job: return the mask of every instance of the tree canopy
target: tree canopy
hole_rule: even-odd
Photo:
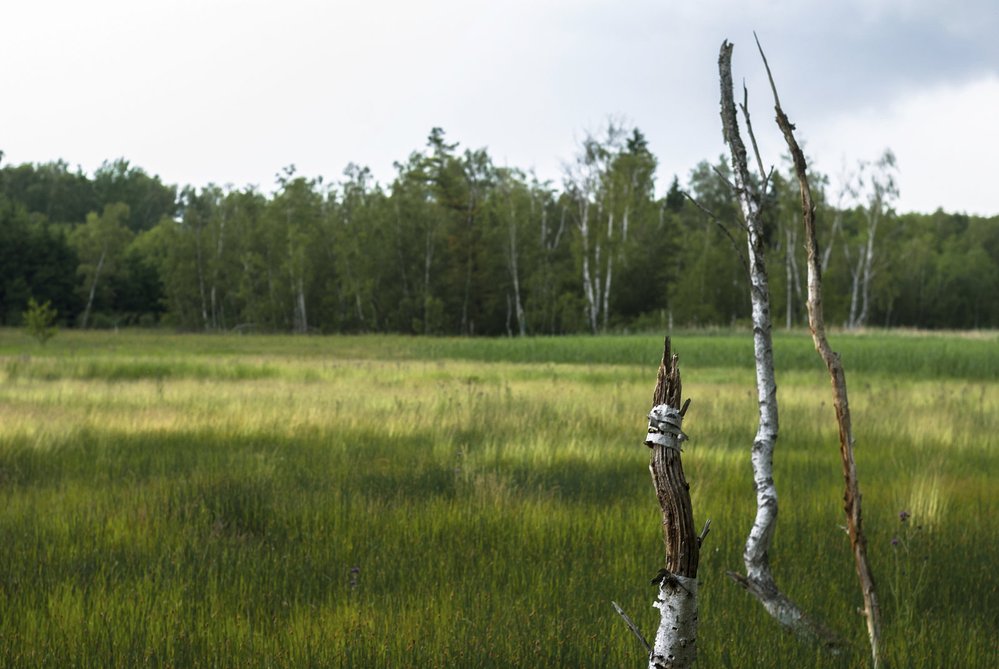
[[[399,162],[391,182],[379,185],[367,168],[351,163],[335,183],[299,174],[292,165],[281,171],[270,193],[215,185],[176,187],[121,159],[106,162],[91,176],[64,163],[5,165],[0,169],[0,325],[19,324],[30,299],[51,303],[64,326],[161,325],[199,331],[230,330],[495,335],[542,334],[748,323],[750,306],[743,252],[731,242],[741,222],[724,160],[700,163],[683,181],[676,176],[659,197],[655,183],[656,159],[639,129],[611,122],[599,132],[585,135],[558,185],[516,168],[496,166],[486,149],[464,148],[433,127],[424,145]],[[850,187],[832,198],[822,175],[814,175],[826,289],[826,316],[831,324],[941,328],[999,328],[999,219],[944,212],[898,214],[895,210],[894,162],[889,151],[876,163],[860,163]],[[794,178],[775,171],[764,202],[773,307],[789,327],[806,323],[802,292],[804,260]]]

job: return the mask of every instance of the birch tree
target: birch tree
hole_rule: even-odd
[[[240,224],[243,217],[241,193],[211,185],[205,189],[212,201],[212,215],[209,220],[208,231],[210,245],[208,249],[208,328],[222,331],[228,327],[229,320],[237,315],[235,309],[227,310],[227,306],[233,306],[230,297],[230,287],[235,283],[232,278],[238,270],[236,250],[240,241]]]
[[[292,328],[294,333],[307,333],[309,329],[307,290],[311,283],[317,268],[313,260],[313,251],[323,249],[321,224],[323,213],[323,198],[318,189],[321,185],[318,180],[295,176],[294,166],[290,166],[278,177],[279,191],[275,195],[270,205],[271,225],[283,232],[284,249],[283,278],[287,282]]]
[[[218,186],[210,185],[198,191],[190,187],[183,190],[180,197],[182,211],[180,231],[193,247],[193,271],[197,286],[199,325],[201,329],[215,330],[221,327],[222,319],[220,297],[220,272],[223,255],[226,249],[226,229],[227,217],[222,210],[225,193]]]
[[[778,516],[778,496],[773,474],[773,455],[778,436],[778,408],[773,356],[769,287],[764,250],[762,202],[768,177],[756,146],[745,96],[741,107],[759,171],[759,181],[754,180],[748,166],[748,153],[741,136],[734,97],[731,69],[732,44],[726,41],[722,43],[718,62],[721,88],[721,116],[724,139],[729,148],[735,189],[747,239],[759,423],[751,454],[757,505],[755,520],[747,538],[743,557],[746,575],[728,572],[732,578],[754,595],[777,621],[800,636],[817,640],[826,645],[837,645],[832,633],[808,617],[800,607],[779,590],[770,567],[770,550]]]
[[[602,293],[605,284],[601,261],[605,248],[605,238],[601,236],[599,226],[602,207],[601,195],[602,179],[609,166],[611,154],[609,147],[590,135],[586,135],[574,163],[567,167],[565,177],[565,188],[575,207],[574,216],[578,232],[579,253],[582,285],[586,308],[586,320],[592,333],[597,333],[601,321],[600,317],[603,304]],[[612,125],[608,129],[608,144],[618,140],[618,131]]]
[[[434,209],[434,197],[426,167],[426,156],[414,151],[405,163],[396,163],[397,175],[391,186],[392,228],[393,256],[404,295],[398,308],[404,320],[408,315],[408,322],[402,321],[403,326],[418,334],[435,334],[443,331],[444,305],[437,292],[438,276],[443,262],[441,258],[444,238],[443,222]]]
[[[496,171],[496,185],[502,201],[499,206],[502,223],[497,227],[503,231],[501,243],[505,262],[510,278],[510,290],[507,294],[507,335],[512,334],[511,317],[516,321],[518,334],[523,338],[527,333],[522,286],[524,269],[523,250],[527,241],[524,233],[535,214],[534,198],[524,181],[522,174],[515,170],[501,168]]]
[[[615,271],[625,251],[631,222],[636,209],[636,200],[641,197],[650,198],[655,160],[648,151],[645,139],[638,130],[633,130],[630,137],[621,125],[609,122],[603,138],[586,135],[574,162],[566,168],[564,183],[566,191],[573,203],[578,235],[580,266],[587,321],[593,334],[607,329],[611,308],[611,300]]]
[[[611,312],[620,312],[611,298],[613,285],[627,285],[629,290],[614,292],[615,300],[626,292],[631,293],[632,283],[622,283],[622,279],[641,271],[660,271],[664,263],[661,257],[650,256],[645,266],[639,267],[643,249],[640,245],[647,244],[662,245],[676,240],[668,240],[655,204],[654,189],[654,177],[657,161],[650,151],[644,135],[637,128],[632,130],[612,160],[605,182],[608,225],[619,220],[619,231],[607,230],[610,241],[603,304],[602,328],[606,330]],[[656,287],[662,291],[663,285]]]
[[[528,247],[531,251],[530,256],[536,261],[529,267],[524,268],[526,282],[525,315],[535,332],[557,333],[560,326],[560,292],[564,285],[571,289],[578,285],[574,270],[563,271],[563,267],[569,268],[572,263],[569,240],[571,234],[570,205],[565,197],[557,197],[549,182],[539,182],[536,175],[532,175],[529,187],[530,195],[530,220],[537,223],[537,229],[531,228]]]
[[[775,172],[771,178],[771,187],[772,201],[776,203],[775,211],[777,223],[776,237],[779,245],[784,267],[784,286],[785,328],[789,330],[794,326],[799,310],[804,308],[804,299],[798,261],[799,244],[799,235],[796,217],[792,215],[795,209],[788,204],[789,191],[786,179],[779,173]]]
[[[892,151],[888,148],[875,163],[862,162],[857,171],[846,187],[848,193],[861,202],[857,209],[863,224],[855,239],[844,241],[844,251],[851,275],[851,297],[848,324],[849,329],[863,327],[867,324],[870,313],[871,284],[875,274],[875,258],[879,253],[877,241],[878,228],[885,218],[894,214],[894,203],[899,195],[896,179],[896,160]]]
[[[120,203],[106,205],[102,214],[93,213],[88,214],[86,222],[74,230],[71,236],[71,242],[76,248],[80,261],[78,272],[83,277],[85,300],[85,307],[81,320],[81,327],[87,327],[101,280],[116,270],[122,255],[133,235],[125,225],[129,212],[128,206]]]
[[[377,311],[373,294],[375,283],[379,277],[374,265],[383,253],[382,245],[373,241],[372,236],[377,233],[372,220],[375,207],[371,200],[382,196],[380,190],[371,186],[373,179],[369,169],[350,163],[344,171],[345,180],[341,185],[341,201],[331,243],[335,244],[339,253],[338,273],[343,294],[351,304],[350,311],[356,315],[357,328],[363,331],[375,328],[377,324]]]

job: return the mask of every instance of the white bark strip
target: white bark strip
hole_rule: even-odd
[[[659,596],[653,606],[661,611],[660,625],[656,634],[652,652],[649,659],[649,669],[675,669],[692,666],[696,658],[696,645],[698,626],[697,579],[680,576],[673,576],[661,581]]]

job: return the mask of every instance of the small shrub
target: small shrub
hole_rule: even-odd
[[[33,297],[28,300],[27,310],[23,314],[24,321],[27,332],[41,344],[44,344],[57,333],[58,329],[54,324],[57,312],[51,305],[50,300],[40,305]]]

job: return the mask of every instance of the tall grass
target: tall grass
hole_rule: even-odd
[[[394,337],[319,338],[61,334],[42,350],[17,332],[0,332],[0,667],[104,667],[639,666],[643,653],[608,604],[615,598],[648,633],[657,623],[649,580],[662,564],[658,512],[641,443],[660,342],[655,336],[516,340],[446,340]],[[857,454],[873,563],[885,606],[889,660],[897,667],[994,667],[999,608],[994,562],[999,407],[995,339],[877,335],[841,338],[858,436]],[[691,407],[685,427],[692,437],[684,457],[697,520],[713,519],[701,564],[701,667],[866,667],[865,639],[848,541],[842,529],[842,485],[827,381],[805,335],[783,336],[777,342],[782,428],[775,467],[783,505],[772,557],[777,578],[792,597],[849,637],[855,652],[831,658],[788,637],[723,572],[740,567],[742,545],[754,511],[748,454],[756,424],[751,349],[744,335],[675,336]],[[920,359],[938,350],[953,366]]]

